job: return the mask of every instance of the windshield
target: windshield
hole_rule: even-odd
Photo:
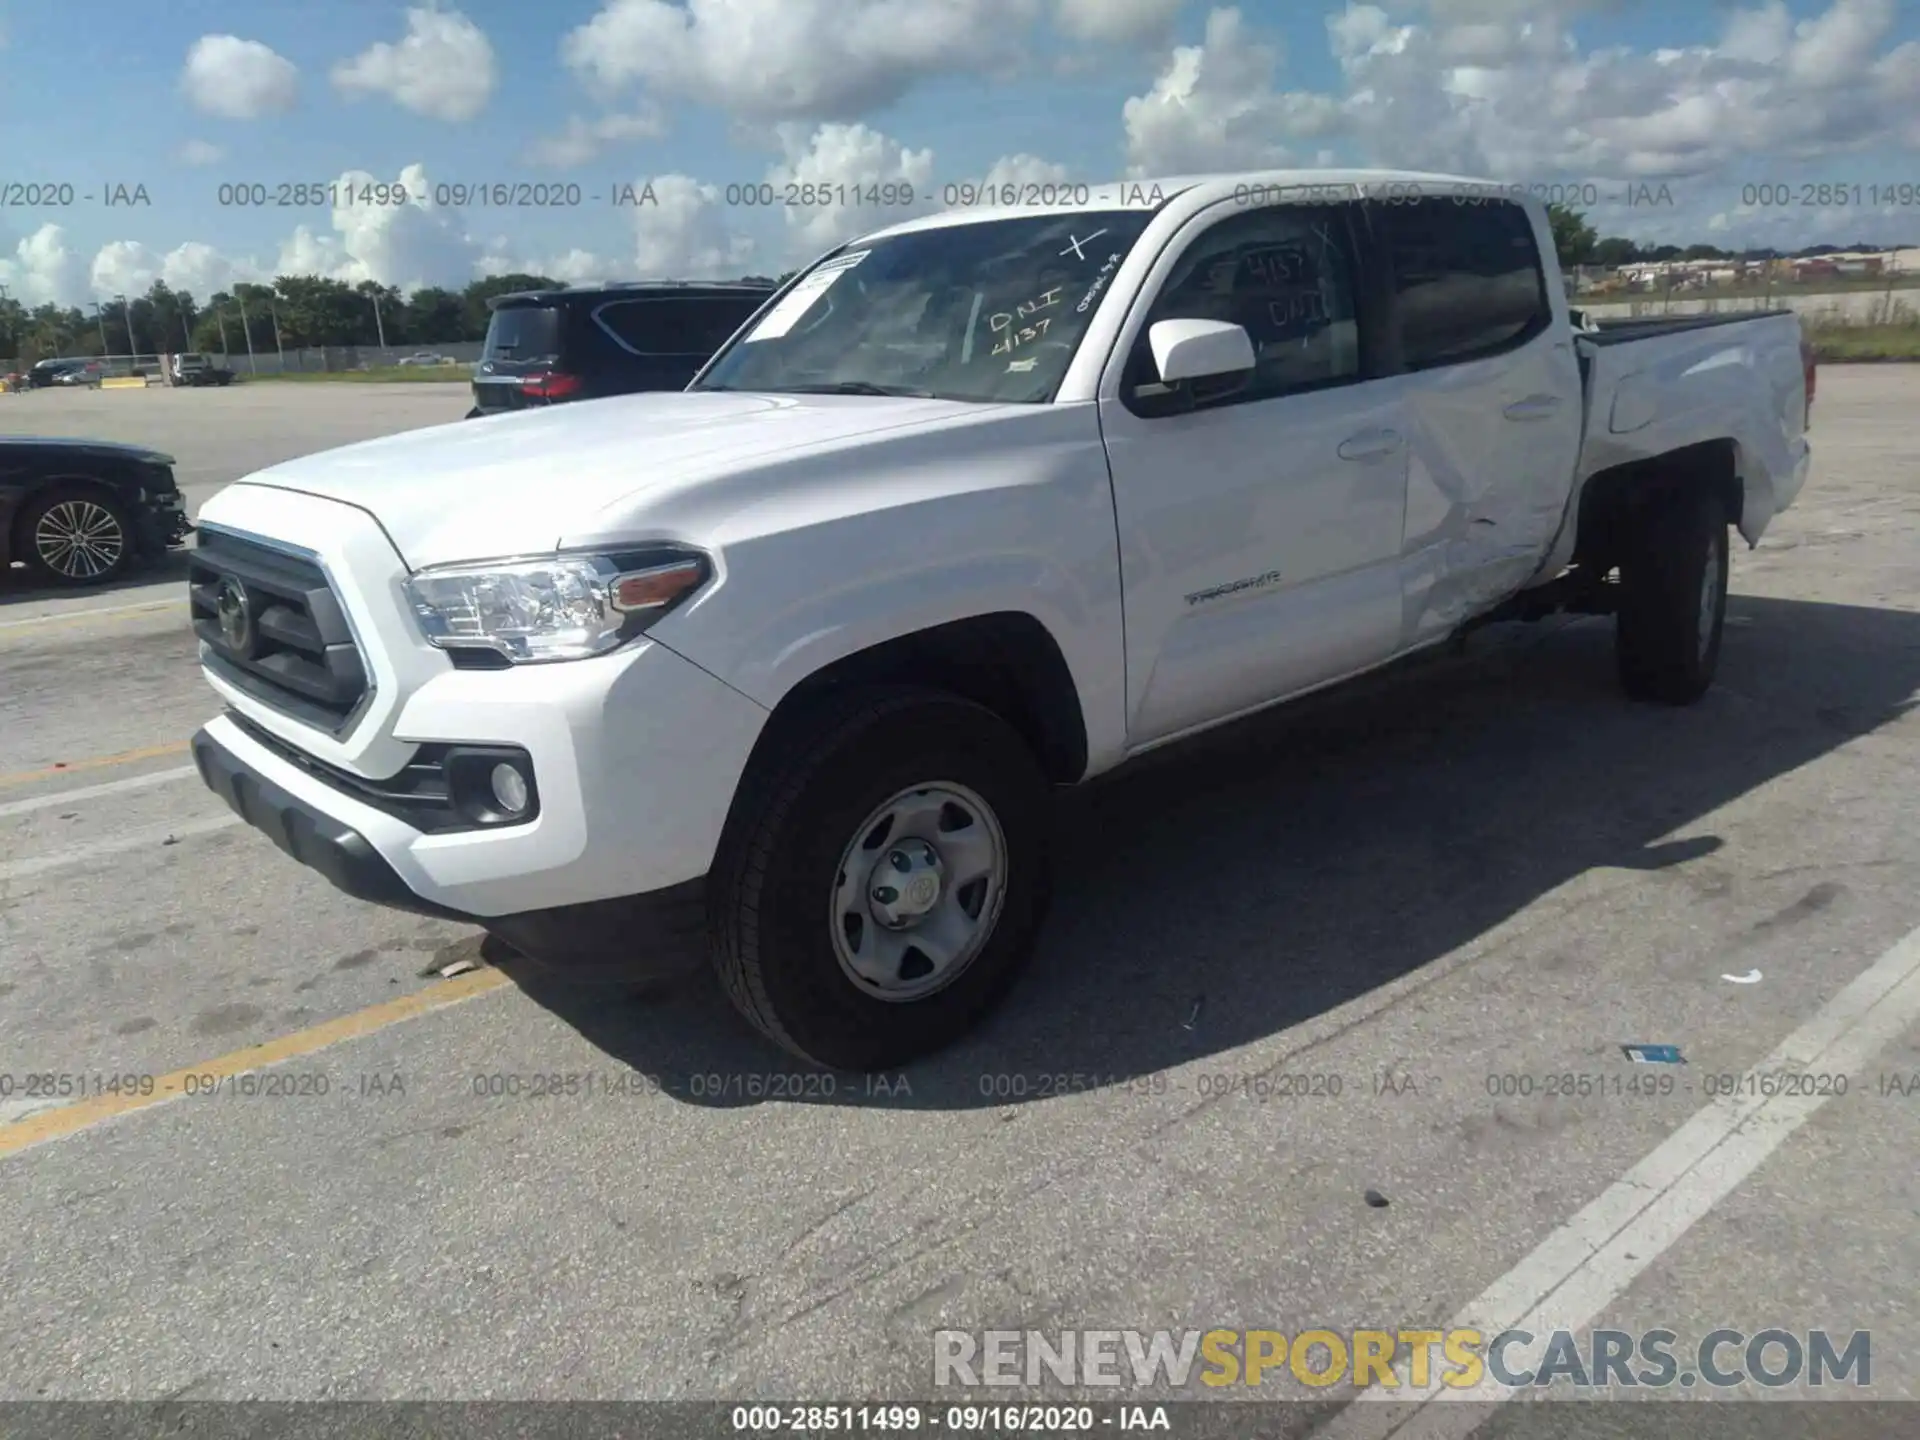
[[[741,338],[718,357],[693,389],[799,393],[881,393],[994,403],[1043,403],[1051,399],[1114,272],[1153,216],[1149,210],[1134,209],[1035,216],[934,227],[845,248],[807,273]]]
[[[559,311],[553,307],[536,305],[510,305],[494,309],[485,341],[483,359],[520,363],[558,360],[561,328]]]

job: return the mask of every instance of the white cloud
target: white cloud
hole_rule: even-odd
[[[803,127],[787,124],[777,130],[786,157],[768,170],[767,180],[782,199],[787,185],[812,186],[832,202],[808,205],[804,203],[783,211],[795,244],[809,258],[839,242],[937,207],[933,183],[933,153],[931,149],[909,150],[897,141],[865,125],[830,122],[807,133]]]
[[[29,307],[50,303],[69,304],[82,290],[83,266],[80,257],[69,248],[65,231],[57,224],[47,223],[16,243],[9,258],[0,258],[0,284],[5,284],[12,298]]]
[[[1350,2],[1325,20],[1341,83],[1332,94],[1285,92],[1278,88],[1279,54],[1230,9],[1211,12],[1203,45],[1173,48],[1152,89],[1123,107],[1128,157],[1136,174],[1294,163],[1291,141],[1339,138],[1354,157],[1368,163],[1536,181],[1675,179],[1724,173],[1759,160],[1804,166],[1811,159],[1899,139],[1920,146],[1920,41],[1884,49],[1895,19],[1894,0],[1834,0],[1817,16],[1796,21],[1781,0],[1723,14],[1719,43],[1663,50],[1583,49],[1572,28],[1585,14],[1622,7],[1627,0],[1414,0],[1373,4]]]
[[[1004,186],[1012,186],[1018,190],[1030,186],[1043,187],[1069,181],[1071,173],[1067,166],[1022,152],[996,160],[983,178],[983,186],[989,190]]]
[[[408,35],[397,43],[379,42],[331,70],[334,85],[347,95],[384,94],[403,107],[429,117],[449,121],[470,121],[484,109],[495,87],[498,72],[494,50],[486,34],[460,11],[411,6],[406,13]]]
[[[1277,46],[1259,41],[1249,30],[1238,9],[1215,9],[1208,16],[1202,45],[1176,47],[1148,94],[1127,99],[1122,113],[1128,160],[1134,175],[1171,175],[1185,172],[1269,167],[1285,164],[1292,154],[1285,141],[1328,134],[1340,124],[1340,106],[1330,96],[1274,90],[1274,81],[1281,59]]]
[[[429,285],[464,285],[474,278],[483,247],[466,231],[460,210],[434,205],[432,182],[423,166],[414,163],[401,170],[397,182],[409,198],[402,204],[357,203],[333,208],[330,232],[317,234],[304,224],[283,244],[274,274],[317,274],[354,283],[368,279],[406,290]],[[365,187],[382,183],[369,172],[345,171],[338,179],[343,190],[356,197],[365,194]]]
[[[1075,39],[1096,44],[1133,44],[1164,39],[1186,0],[1058,0],[1056,23],[1062,32]]]
[[[224,158],[226,153],[223,147],[199,139],[191,139],[182,144],[177,152],[177,157],[182,163],[193,166],[206,166],[219,163]]]
[[[89,291],[92,298],[103,299],[119,294],[134,295],[147,291],[156,280],[164,281],[169,288],[188,293],[199,303],[241,281],[268,283],[273,273],[251,260],[228,257],[204,242],[187,242],[162,255],[141,242],[117,241],[103,246],[89,266]]]
[[[532,164],[562,169],[577,167],[612,145],[635,140],[657,138],[666,130],[664,119],[654,107],[646,107],[637,112],[607,114],[590,121],[578,115],[571,116],[563,133],[538,139],[527,148],[526,159]]]
[[[897,100],[917,83],[939,75],[995,71],[1019,61],[1019,39],[1036,21],[1039,0],[684,0],[607,0],[598,14],[563,38],[561,58],[597,92],[610,96],[637,84],[659,94],[717,106],[749,121],[848,120]]]
[[[298,68],[263,43],[226,34],[207,34],[196,41],[188,53],[179,84],[190,104],[209,115],[233,119],[248,119],[291,110],[298,97]]]
[[[1726,15],[1718,45],[1642,52],[1620,48],[1583,52],[1561,22],[1578,4],[1533,11],[1534,20],[1507,33],[1504,45],[1467,45],[1459,28],[1390,25],[1376,7],[1352,5],[1328,26],[1346,83],[1345,108],[1367,156],[1413,167],[1464,170],[1517,179],[1681,177],[1711,174],[1750,160],[1804,161],[1916,130],[1920,96],[1905,89],[1908,64],[1920,73],[1920,53],[1905,59],[1899,49],[1875,58],[1895,19],[1892,0],[1834,0],[1824,14],[1796,23],[1778,2]],[[1437,17],[1449,23],[1459,17],[1450,8]]]
[[[636,229],[632,279],[736,279],[749,265],[755,249],[752,239],[730,230],[720,188],[681,174],[668,174],[645,181],[652,191],[652,201],[634,207]]]

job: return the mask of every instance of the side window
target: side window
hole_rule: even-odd
[[[628,350],[646,356],[697,356],[703,360],[714,352],[757,305],[757,301],[745,306],[729,297],[669,297],[617,301],[599,307],[594,314],[599,324]]]
[[[1545,276],[1530,220],[1524,208],[1507,202],[1459,203],[1445,197],[1381,207],[1393,277],[1400,344],[1406,367],[1415,371],[1496,355],[1521,344],[1546,329],[1551,319]]]
[[[1356,306],[1354,249],[1344,208],[1283,206],[1240,212],[1205,231],[1180,258],[1149,313],[1128,379],[1136,384],[1156,379],[1146,343],[1146,329],[1164,319],[1201,318],[1232,322],[1247,329],[1257,359],[1253,379],[1210,403],[1245,403],[1355,381],[1362,376]]]

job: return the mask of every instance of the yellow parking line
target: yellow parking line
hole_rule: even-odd
[[[218,1094],[216,1082],[315,1052],[346,1040],[363,1037],[398,1023],[501,988],[509,983],[503,973],[485,968],[252,1047],[155,1077],[151,1094],[121,1094],[90,1097],[0,1127],[0,1158],[35,1145],[72,1135],[113,1118],[183,1098],[190,1080],[198,1093]]]
[[[31,783],[88,770],[181,754],[189,750],[188,741],[177,741],[107,756],[70,762],[63,762],[39,770],[0,774],[0,786]]]

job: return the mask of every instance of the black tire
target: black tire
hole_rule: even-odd
[[[1683,706],[1699,699],[1712,684],[1717,667],[1725,621],[1729,568],[1729,521],[1722,498],[1704,487],[1689,487],[1649,507],[1621,558],[1616,644],[1619,679],[1627,695],[1636,700]]]
[[[123,574],[134,563],[135,539],[126,509],[105,489],[81,483],[59,484],[31,499],[22,509],[15,529],[14,554],[25,560],[36,577],[45,583],[77,588],[104,584]]]
[[[745,1018],[771,1040],[803,1059],[829,1069],[869,1072],[898,1066],[938,1050],[968,1031],[1003,997],[1031,955],[1048,901],[1049,784],[1021,736],[990,710],[942,692],[879,686],[834,695],[774,740],[776,749],[751,767],[713,873],[709,904],[710,946],[722,986]],[[881,999],[857,985],[843,964],[833,929],[835,888],[842,856],[867,817],[895,795],[939,785],[965,787],[986,804],[1004,842],[1005,874],[998,910],[976,954],[939,989],[917,999]]]
[[[480,408],[476,406],[470,409],[464,418],[467,419],[481,418],[483,414]]]

